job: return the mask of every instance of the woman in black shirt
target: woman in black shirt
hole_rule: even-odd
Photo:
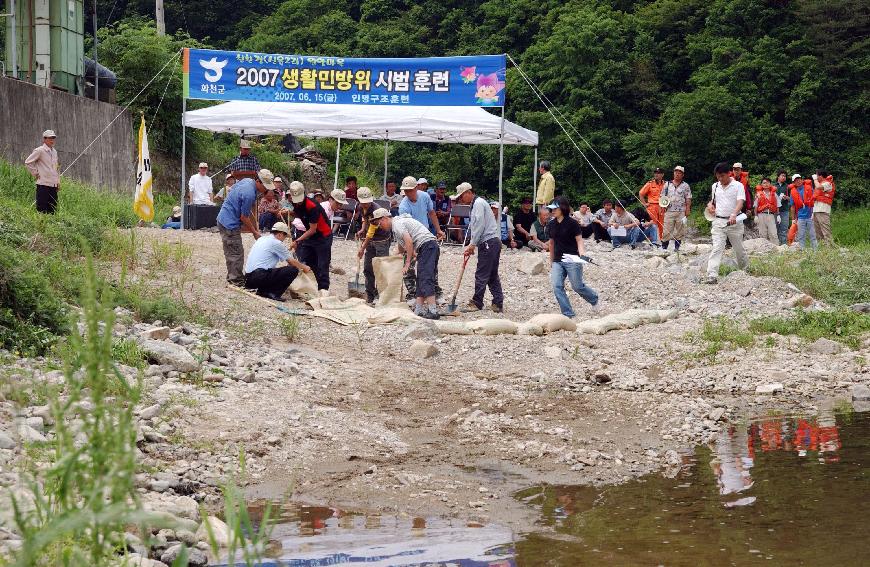
[[[563,315],[573,318],[575,314],[566,293],[564,283],[567,275],[573,290],[591,305],[595,314],[601,311],[601,303],[597,292],[583,283],[583,265],[580,257],[586,254],[580,224],[570,216],[570,206],[566,197],[560,196],[548,207],[554,216],[548,225],[550,240],[551,284],[558,304]]]

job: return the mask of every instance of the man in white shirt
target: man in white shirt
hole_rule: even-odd
[[[187,197],[188,203],[196,205],[213,205],[213,191],[212,180],[208,173],[208,164],[202,161],[199,165],[199,169],[198,173],[191,176],[188,185],[188,195]]]
[[[290,252],[283,242],[289,237],[290,229],[284,222],[278,222],[273,224],[270,235],[257,239],[250,250],[245,268],[245,287],[255,291],[258,295],[277,301],[284,301],[282,296],[300,271],[311,272],[311,268],[292,258]],[[276,267],[280,261],[286,261],[288,265],[280,268]]]
[[[712,239],[712,249],[707,268],[707,276],[702,282],[712,284],[717,283],[719,269],[726,244],[726,240],[730,242],[737,258],[737,264],[740,269],[745,269],[748,264],[748,258],[742,244],[744,231],[743,220],[737,220],[737,216],[741,214],[745,198],[744,186],[731,176],[732,168],[722,161],[714,168],[714,173],[718,181],[712,187],[712,199],[707,206],[708,213],[713,215],[711,231]]]

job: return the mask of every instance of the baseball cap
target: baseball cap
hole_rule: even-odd
[[[497,201],[491,201],[489,204],[491,208],[500,208],[500,203]]]
[[[382,218],[390,217],[391,215],[390,211],[385,208],[381,208],[374,211],[372,215],[373,220],[378,220]]]
[[[57,138],[56,134],[53,130],[49,129],[43,132],[42,137],[45,138]]]
[[[357,194],[357,198],[358,202],[363,204],[372,203],[374,199],[370,188],[364,186],[359,188]]]
[[[664,173],[664,171],[661,167],[657,167],[654,169],[654,173]]]
[[[234,177],[232,173],[227,173],[225,177],[225,179],[229,179]]]
[[[467,182],[464,182],[455,187],[457,191],[456,196],[456,198],[460,197],[462,194],[468,191],[472,190],[472,188],[471,184]]]
[[[305,190],[304,186],[300,181],[294,181],[290,183],[288,194],[290,194],[291,202],[297,204],[303,202],[305,198]]]
[[[250,141],[243,139],[240,140],[240,146],[238,146],[242,149],[250,149],[251,145]]]
[[[791,178],[793,182],[795,179],[802,178],[802,175],[797,173],[793,174]]]
[[[334,189],[330,194],[332,198],[336,201],[341,204],[347,204],[346,192],[340,189]]]
[[[416,180],[416,182],[417,185],[425,184],[428,185],[429,183],[427,179],[423,177],[420,178]]]
[[[200,162],[198,167],[201,168],[208,168],[208,164],[205,162]]]
[[[289,235],[290,233],[290,229],[286,223],[278,221],[280,222],[275,222],[270,230],[272,232],[282,232]]]
[[[521,204],[531,204],[532,202],[532,198],[527,196],[522,199]]]
[[[556,203],[552,203],[546,206],[546,208],[550,210],[554,210],[559,208],[559,205],[555,204]]]
[[[735,162],[732,166],[732,168],[738,168],[742,169],[743,167],[742,163],[740,162]]]
[[[674,171],[680,171],[684,173],[685,171],[684,167],[679,165],[678,165],[674,167]]]
[[[273,180],[275,182],[283,182],[283,179],[279,176],[275,176]]]
[[[447,187],[447,182],[442,180],[437,182],[436,187],[438,189],[442,189],[442,188],[446,189]]]
[[[274,190],[274,186],[273,179],[274,181],[274,176],[270,170],[266,169],[260,169],[258,173],[258,177],[261,183],[269,190]]]

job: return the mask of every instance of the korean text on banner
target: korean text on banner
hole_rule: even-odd
[[[234,100],[336,104],[441,106],[504,106],[506,55],[496,55],[392,59],[368,59],[289,55],[278,55],[198,49],[184,49],[184,96],[191,99]]]
[[[133,208],[135,213],[144,221],[149,222],[153,220],[154,216],[154,206],[152,190],[152,174],[146,127],[143,116],[139,131],[138,142],[137,180],[135,192]]]

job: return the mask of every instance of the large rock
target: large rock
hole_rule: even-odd
[[[175,370],[179,372],[193,372],[199,370],[199,364],[193,356],[183,347],[174,343],[147,339],[142,339],[140,345],[147,354],[151,361],[164,365],[170,365]]]
[[[138,335],[143,339],[162,340],[166,340],[169,338],[171,329],[165,326],[160,327],[156,327],[143,331]]]
[[[25,442],[46,442],[47,438],[41,433],[27,424],[23,422],[19,424],[18,430],[18,434],[21,440]]]
[[[820,338],[806,347],[807,351],[819,354],[828,355],[836,354],[842,351],[843,346],[839,343],[825,338]]]
[[[419,359],[426,359],[435,356],[439,351],[435,345],[419,340],[415,340],[411,345],[409,351],[412,356]]]
[[[857,303],[849,306],[850,309],[857,312],[862,313],[870,313],[870,303]]]
[[[537,275],[541,273],[545,270],[545,255],[534,253],[525,253],[521,259],[517,268],[519,271],[528,275]]]
[[[774,394],[782,391],[784,386],[780,383],[769,383],[767,384],[761,384],[756,387],[755,393],[760,394]]]
[[[434,321],[422,319],[420,321],[408,326],[403,332],[401,336],[404,340],[431,339],[435,338],[439,334]]]
[[[870,401],[870,387],[862,384],[858,384],[851,387],[851,396],[853,401]]]
[[[208,559],[206,555],[203,551],[193,548],[195,549],[188,549],[188,561],[187,565],[191,567],[205,567],[208,563]],[[163,553],[160,558],[163,563],[171,564],[179,557],[185,544],[179,543],[170,547],[165,551]]]
[[[227,524],[217,517],[212,516],[208,516],[203,522],[195,534],[197,540],[206,542],[211,544],[213,537],[215,543],[220,547],[228,547],[230,542],[231,537],[230,530]],[[211,537],[209,537],[208,527],[211,527]]]
[[[4,432],[0,431],[0,449],[5,449],[10,450],[15,448],[16,444],[13,438]]]
[[[771,242],[766,239],[758,238],[746,240],[743,243],[744,250],[749,254],[765,254],[773,252],[778,249],[778,245]]]

